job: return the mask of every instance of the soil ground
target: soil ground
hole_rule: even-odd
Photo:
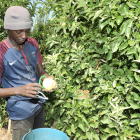
[[[8,127],[9,126],[4,126],[6,127],[0,128],[0,140],[12,140],[12,133],[7,134],[9,133],[7,133]]]

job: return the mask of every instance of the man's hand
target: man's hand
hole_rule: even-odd
[[[16,87],[16,95],[19,95],[29,97],[33,97],[31,98],[37,97],[35,96],[40,93],[37,92],[40,91],[42,87],[40,87],[42,86],[37,83],[29,83],[25,85],[20,87]]]
[[[57,83],[54,79],[53,76],[49,76],[47,72],[43,69],[42,63],[41,63],[37,65],[37,71],[40,78],[42,75],[43,75],[47,77],[48,78],[53,79],[55,81],[55,85],[52,90],[48,90],[44,89],[42,90],[48,92],[53,92],[56,88],[57,90]],[[42,81],[46,78],[45,77],[42,77],[41,79]]]

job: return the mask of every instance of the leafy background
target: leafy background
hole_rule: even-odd
[[[71,140],[125,140],[129,139],[138,140],[140,139],[140,121],[139,117],[140,99],[140,77],[139,73],[140,51],[139,45],[140,39],[139,29],[140,25],[140,2],[136,0],[58,0],[49,0],[45,1],[37,1],[44,7],[38,7],[36,13],[37,17],[37,21],[32,30],[30,36],[35,38],[39,43],[41,52],[44,59],[43,65],[50,75],[53,75],[58,83],[58,89],[52,93],[45,93],[49,98],[45,106],[46,112],[46,126],[58,129],[66,133]],[[81,99],[77,93],[77,92],[83,90],[89,90],[89,98]],[[52,19],[48,20],[47,16],[50,11],[53,11]]]

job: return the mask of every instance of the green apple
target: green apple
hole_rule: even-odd
[[[43,80],[43,87],[48,90],[51,90],[55,85],[55,81],[51,79],[47,78]]]

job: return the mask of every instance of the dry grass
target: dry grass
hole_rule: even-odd
[[[7,131],[7,127],[3,128],[1,128],[0,131],[0,140],[12,140],[12,134],[10,132],[8,135]]]
[[[78,98],[79,100],[80,98],[80,100],[89,98],[90,96],[89,90],[83,90],[79,89],[77,93],[76,94],[76,95],[81,94]]]

